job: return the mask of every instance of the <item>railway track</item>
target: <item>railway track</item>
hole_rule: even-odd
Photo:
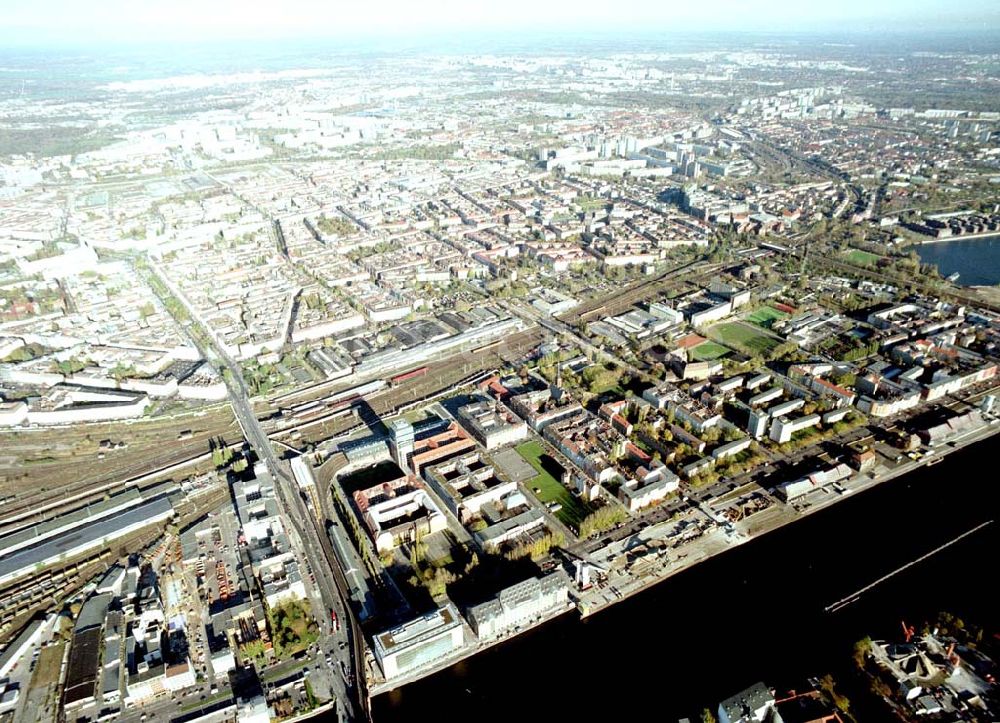
[[[815,253],[807,259],[807,264],[812,267],[821,269],[825,268],[848,273],[857,278],[862,278],[896,286],[904,285],[899,278],[886,275],[825,256],[819,257]],[[956,290],[933,288],[926,286],[917,276],[904,282],[915,287],[922,293],[935,296],[940,298],[986,309],[996,313],[1000,313],[1000,307],[982,298]]]
[[[702,260],[697,260],[664,272],[655,279],[643,281],[626,289],[613,296],[585,303],[566,313],[555,317],[560,321],[570,324],[600,312],[606,315],[616,313],[654,295],[661,293],[672,283],[692,282],[713,273],[726,265],[721,263],[711,264]]]
[[[51,516],[53,510],[68,508],[68,503],[79,502],[113,490],[143,483],[199,463],[211,460],[211,450],[192,456],[186,456],[175,453],[161,455],[131,464],[116,471],[112,480],[105,479],[81,481],[61,486],[58,490],[50,489],[19,495],[16,499],[4,503],[0,523],[0,529],[14,522],[35,517]],[[242,445],[242,440],[227,446],[234,448]]]
[[[466,380],[497,366],[497,361],[514,361],[541,340],[542,335],[538,329],[527,332],[521,332],[519,340],[513,345],[509,343],[501,348],[494,343],[471,352],[475,359],[462,358],[432,367],[433,371],[410,380],[399,386],[382,390],[360,400],[355,404],[365,404],[379,417],[394,416],[402,408],[432,399],[465,384]],[[341,421],[332,429],[324,429],[324,437],[338,436],[360,430],[367,425],[353,416],[343,417],[343,408],[320,413],[315,416],[295,421],[283,426],[268,428],[268,434],[272,437],[284,436],[328,423]]]

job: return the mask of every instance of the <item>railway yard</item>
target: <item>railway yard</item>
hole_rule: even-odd
[[[51,514],[55,503],[69,504],[125,486],[138,477],[151,483],[171,474],[170,467],[187,464],[191,467],[179,470],[181,475],[189,475],[211,468],[210,444],[222,440],[226,443],[236,443],[241,439],[238,425],[228,405],[217,406],[181,416],[138,420],[129,424],[111,423],[35,429],[25,432],[0,431],[0,493],[3,499],[0,526],[16,519],[29,519],[31,515]]]

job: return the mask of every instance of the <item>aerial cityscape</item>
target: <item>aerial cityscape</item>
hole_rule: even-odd
[[[582,2],[576,21],[554,25],[573,5],[542,9],[521,33],[487,9],[460,38],[455,7],[429,3],[426,16],[390,1],[385,37],[322,37],[330,13],[294,23],[269,11],[209,43],[212,9],[191,39],[166,9],[126,43],[131,15],[114,0],[93,20],[64,0],[13,12],[0,72],[0,721],[342,721],[656,718],[714,723],[997,720],[1000,715],[1000,606],[990,584],[998,547],[996,466],[1000,376],[1000,15],[986,3],[919,3],[887,33],[882,9],[855,2],[813,16],[822,27],[787,26],[788,3],[711,1],[658,32],[666,12],[639,0],[649,24],[630,34],[625,15],[594,28],[596,5]],[[95,35],[71,44],[61,34],[90,23]],[[369,27],[357,8],[344,15],[345,29]],[[700,24],[705,10],[729,19]]]

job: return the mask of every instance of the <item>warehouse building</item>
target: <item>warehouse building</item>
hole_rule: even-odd
[[[569,581],[565,574],[558,572],[547,576],[531,578],[504,589],[493,599],[469,609],[469,622],[480,639],[494,638],[506,633],[513,632],[544,617],[551,612],[566,607],[568,600]]]
[[[171,518],[174,513],[170,500],[165,497],[160,497],[123,512],[86,524],[46,540],[38,545],[21,549],[0,559],[0,584],[5,584],[34,573],[50,565],[60,562],[67,562],[76,557],[107,546],[131,533],[163,522]]]

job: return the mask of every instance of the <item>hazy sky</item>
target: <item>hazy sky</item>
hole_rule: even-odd
[[[1000,3],[995,0],[349,0],[0,0],[0,39],[21,44],[75,41],[85,43],[116,41],[139,42],[256,38],[375,36],[438,33],[530,30],[536,32],[587,31],[730,30],[825,30],[1000,29]]]

